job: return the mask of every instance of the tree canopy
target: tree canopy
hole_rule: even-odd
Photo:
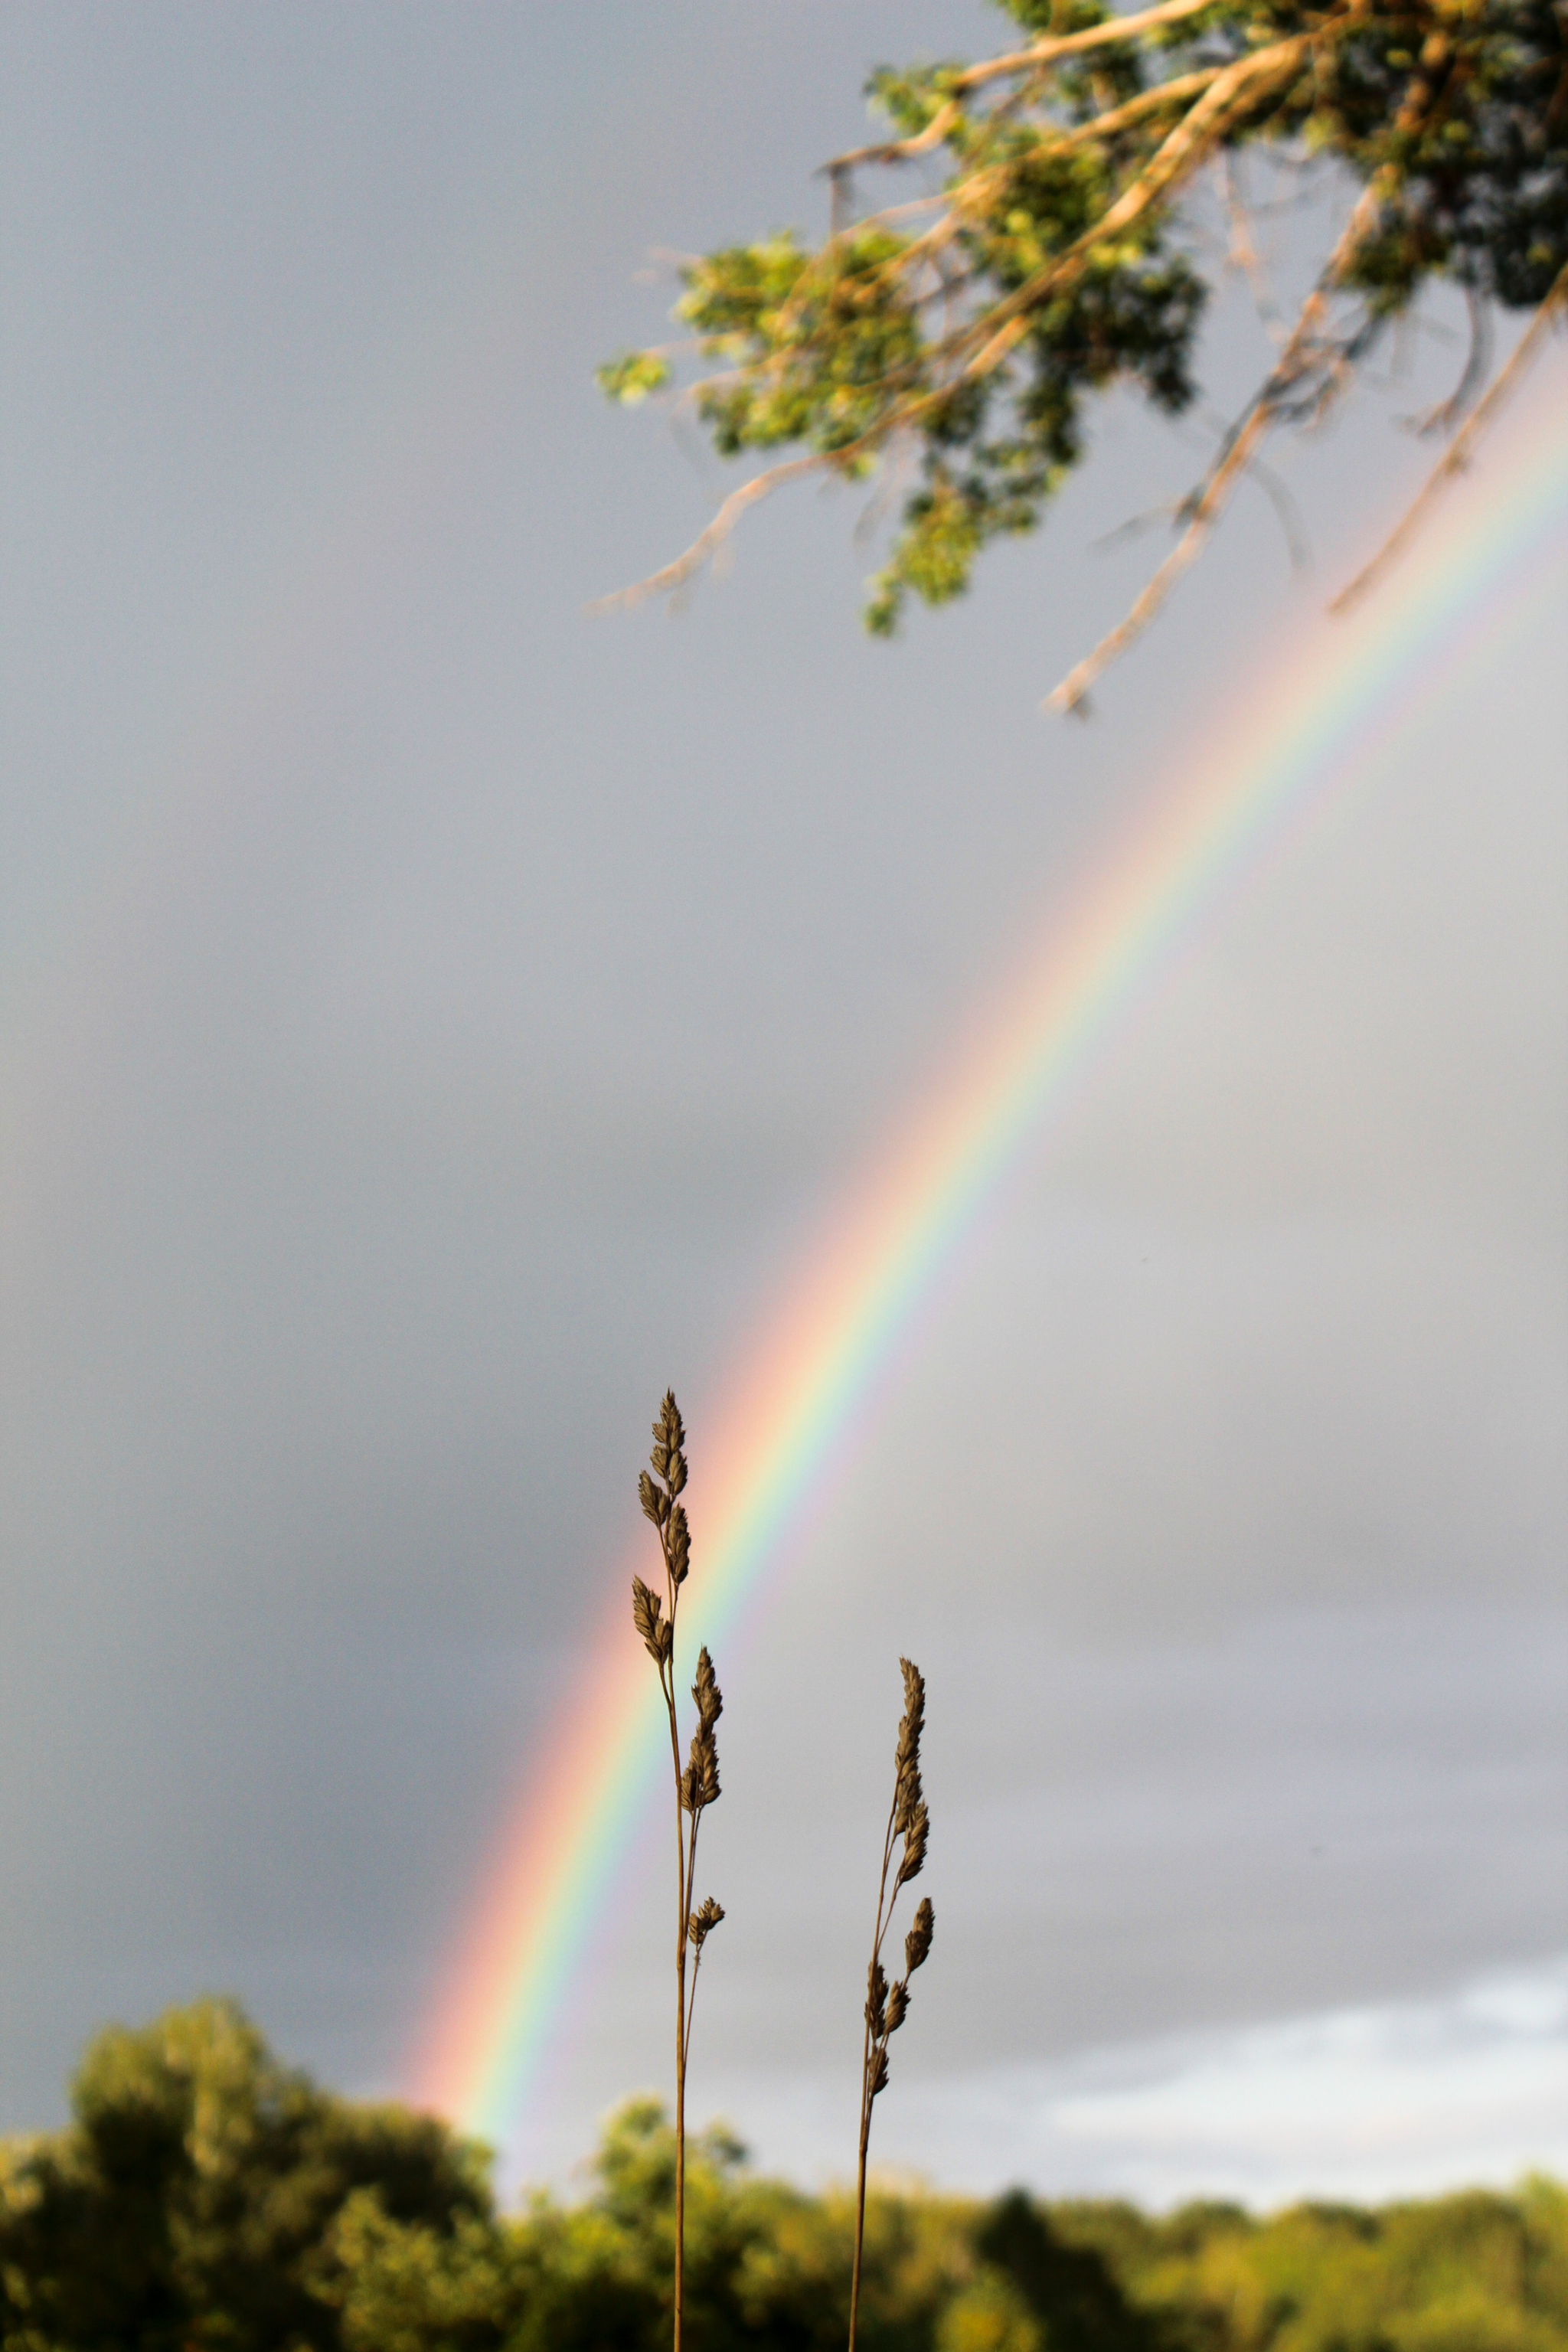
[[[1337,161],[1353,194],[1296,318],[1279,323],[1274,362],[1179,509],[1179,541],[1121,626],[1062,680],[1053,699],[1071,709],[1157,608],[1273,427],[1321,416],[1386,328],[1438,277],[1464,289],[1478,321],[1492,304],[1533,313],[1536,332],[1568,295],[1568,16],[1554,0],[1173,0],[1114,16],[1097,0],[997,0],[1023,37],[988,59],[879,69],[868,86],[889,135],[831,161],[832,226],[818,246],[783,233],[688,260],[678,310],[688,341],[629,353],[599,372],[604,389],[624,403],[674,388],[689,354],[700,365],[680,392],[723,457],[765,452],[773,461],[733,491],[689,549],[627,595],[679,589],[709,559],[751,504],[812,471],[856,479],[903,452],[911,467],[888,561],[873,581],[865,616],[873,632],[892,632],[912,595],[936,606],[965,590],[979,553],[997,536],[1031,530],[1085,449],[1085,404],[1116,382],[1131,382],[1170,414],[1193,401],[1194,341],[1215,273],[1194,258],[1189,200],[1208,166],[1226,173],[1235,253],[1256,261],[1234,168],[1249,147],[1293,166]],[[936,184],[863,205],[858,194],[872,173],[932,174]],[[1456,427],[1481,387],[1481,336],[1440,424]]]
[[[431,2117],[339,2099],[280,2063],[232,2005],[205,2002],[138,2031],[100,2035],[79,2072],[67,2130],[0,2146],[0,2352],[652,2352],[668,2342],[673,2266],[675,2137],[658,2102],[635,2100],[609,2123],[582,2201],[536,2197],[510,2217],[496,2210],[486,2153]],[[1510,2197],[1480,2191],[1374,2210],[1306,2205],[1261,2221],[1229,2205],[1194,2205],[1159,2221],[1112,2202],[1042,2205],[1018,2190],[993,2203],[882,2190],[868,2199],[859,2334],[867,2352],[1568,2352],[1568,2195],[1542,2180]],[[752,2175],[731,2136],[712,2130],[692,2146],[688,2177],[687,2315],[697,2352],[839,2352],[847,2331],[855,2200],[847,2190],[815,2197]]]

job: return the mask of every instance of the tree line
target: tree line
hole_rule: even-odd
[[[497,2209],[487,2151],[429,2116],[342,2099],[281,2063],[237,2008],[213,2000],[97,2038],[74,2079],[69,2126],[58,2133],[0,2143],[0,2348],[18,2352],[650,2352],[668,2342],[673,2276],[675,2155],[672,2127],[657,2101],[632,2102],[607,2126],[582,2201],[535,2195],[510,2214]],[[1204,2202],[1156,2220],[1118,2202],[1041,2204],[1018,2191],[993,2202],[872,2189],[867,2207],[858,2337],[875,2352],[1568,2352],[1568,2192],[1538,2179],[1509,2196],[1479,2191],[1373,2210],[1307,2204],[1262,2221],[1229,2205]],[[753,2175],[731,2137],[716,2129],[689,2143],[686,2184],[686,2332],[693,2352],[816,2352],[846,2341],[855,2200],[850,2189],[816,2196]]]

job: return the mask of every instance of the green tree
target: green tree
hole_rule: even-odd
[[[492,2209],[482,2154],[430,2117],[336,2100],[275,2060],[254,2028],[232,2004],[210,2002],[169,2013],[143,2031],[110,2030],[93,2043],[74,2083],[71,2128],[11,2152],[0,2179],[0,2338],[8,2352],[185,2351],[192,2345],[222,2345],[232,2352],[274,2352],[284,2345],[331,2352],[346,2340],[339,2326],[344,2260],[371,2224],[367,2198],[384,2224],[447,2245],[489,2226]]]
[[[1122,624],[1064,678],[1052,699],[1071,709],[1160,606],[1273,427],[1321,417],[1389,324],[1438,276],[1465,288],[1479,322],[1492,304],[1535,314],[1526,350],[1568,296],[1568,21],[1555,0],[1177,0],[1114,16],[1098,0],[998,0],[1023,37],[985,60],[879,70],[868,87],[890,135],[830,163],[834,224],[815,247],[788,234],[721,248],[687,265],[678,311],[690,343],[633,352],[600,372],[605,391],[629,404],[664,388],[683,349],[705,363],[685,394],[722,456],[788,451],[732,492],[696,542],[630,595],[680,588],[762,496],[813,472],[857,479],[901,450],[914,469],[887,564],[873,582],[866,619],[874,632],[891,632],[912,594],[934,606],[964,591],[979,552],[997,536],[1031,530],[1084,450],[1086,403],[1120,380],[1172,413],[1192,401],[1194,335],[1212,286],[1184,238],[1195,184],[1210,164],[1231,169],[1249,147],[1290,163],[1328,156],[1340,164],[1355,198],[1269,371],[1179,510],[1180,538]],[[863,207],[855,194],[868,173],[936,163],[941,184]],[[1444,422],[1457,423],[1482,374],[1479,342]],[[1501,381],[1463,429],[1472,436],[1495,404]]]
[[[1050,2352],[1160,2352],[1161,2332],[1148,2315],[1131,2306],[1116,2280],[1111,2264],[1100,2248],[1065,2242],[1052,2228],[1047,2215],[1023,2191],[1013,2191],[1002,2199],[981,2221],[975,2246],[984,2262],[1007,2277],[1038,2326]]]
[[[1130,2305],[1157,2330],[1152,2340],[1174,2352],[1568,2352],[1568,2195],[1542,2180],[1512,2198],[1479,2191],[1372,2210],[1307,2204],[1259,2221],[1231,2206],[1197,2205],[1154,2222],[1124,2207],[1058,2207],[1047,2217],[1061,2242],[1099,2252]]]

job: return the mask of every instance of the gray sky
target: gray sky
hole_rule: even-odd
[[[1321,438],[1276,453],[1306,520],[1314,568],[1296,582],[1269,503],[1255,491],[1084,728],[1043,720],[1037,698],[1123,605],[1163,541],[1095,542],[1186,488],[1207,442],[1113,401],[1045,533],[987,558],[972,598],[885,648],[861,635],[855,500],[809,493],[764,509],[681,615],[588,620],[584,602],[668,556],[710,512],[723,469],[593,391],[595,362],[658,331],[670,294],[647,256],[819,217],[816,163],[859,135],[871,63],[984,47],[1001,20],[957,0],[350,11],[12,6],[0,15],[4,791],[0,794],[0,1473],[7,1595],[0,1667],[0,2129],[51,2122],[86,2034],[211,1987],[238,1991],[284,2051],[350,2089],[398,2085],[537,1737],[624,1560],[650,1408],[673,1378],[693,1435],[825,1217],[1177,756],[1201,755],[1238,682],[1322,604],[1432,454],[1394,425],[1453,377],[1452,308]],[[1522,2092],[1568,2067],[1568,1819],[1561,1727],[1568,1684],[1568,835],[1563,538],[1552,572],[1485,662],[1447,683],[1328,827],[1225,913],[1016,1178],[929,1313],[806,1550],[724,1677],[725,1801],[705,1838],[728,1919],[705,1971],[695,2102],[808,2178],[847,2165],[868,1874],[906,1649],[927,1668],[938,1946],[878,2121],[885,2155],[944,2179],[1272,2193],[1568,2162]],[[512,2167],[561,2176],[667,2040],[662,1853],[621,1889]],[[1232,2095],[1321,2075],[1327,2049],[1374,2090],[1384,2137],[1206,2129]],[[1223,406],[1268,350],[1239,292],[1214,319],[1204,376]],[[1560,350],[1530,399],[1563,399]]]

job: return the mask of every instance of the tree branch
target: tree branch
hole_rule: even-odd
[[[1159,26],[1188,17],[1213,5],[1213,0],[1163,0],[1163,5],[1110,19],[1071,35],[1046,38],[1026,49],[1000,56],[966,69],[948,86],[961,94],[992,80],[1037,72],[1063,57],[1075,56],[1137,37]],[[956,97],[949,98],[921,131],[900,140],[873,143],[842,153],[820,168],[824,174],[836,178],[860,166],[894,163],[927,153],[941,144],[962,112]]]
[[[1466,469],[1475,444],[1522,376],[1536,353],[1557,312],[1568,306],[1568,268],[1566,264],[1551,287],[1512,354],[1387,539],[1373,556],[1329,604],[1329,614],[1342,617],[1376,583],[1400,555],[1426,520],[1427,511],[1450,479]]]
[[[678,590],[726,540],[743,513],[788,481],[826,466],[845,453],[811,453],[800,458],[785,461],[767,469],[728,495],[705,530],[673,562],[632,586],[593,601],[586,609],[596,614],[619,608],[630,609],[654,594]]]
[[[958,386],[993,374],[1022,341],[1040,306],[1079,278],[1094,256],[1184,185],[1250,108],[1296,76],[1320,42],[1352,19],[1342,6],[1327,21],[1233,60],[1177,77],[1059,134],[1051,146],[1074,146],[1112,134],[1167,105],[1194,101],[1099,219],[1003,299],[976,311],[875,387],[887,404],[854,439],[770,466],[726,497],[710,524],[673,562],[633,586],[599,600],[589,609],[602,611],[679,589],[726,541],[745,511],[787,483],[818,471],[847,472],[942,408]],[[1355,340],[1329,348],[1318,340],[1329,297],[1341,283],[1401,173],[1388,162],[1370,179],[1268,376],[1234,429],[1197,491],[1182,507],[1185,531],[1121,623],[1054,689],[1048,707],[1074,710],[1104,668],[1141,634],[1202,547],[1268,428],[1300,405],[1303,379],[1316,383],[1308,403],[1333,398],[1360,349]],[[1163,0],[1163,4],[973,68],[951,86],[957,91],[1112,43],[1195,15],[1212,0]],[[964,214],[991,198],[1006,164],[975,173],[933,201],[946,204],[945,215],[874,274],[909,275],[921,261],[934,261],[961,228]],[[1450,55],[1447,36],[1430,33],[1396,117],[1395,131],[1411,130],[1427,113]],[[840,174],[856,163],[934,147],[949,108],[913,141],[847,153],[826,168]],[[802,346],[765,353],[733,371],[736,379],[763,379],[802,357]],[[1461,465],[1470,427],[1437,475]],[[1564,283],[1560,278],[1542,313],[1557,301]],[[829,250],[852,233],[840,227],[829,239]],[[1490,395],[1471,423],[1477,427],[1492,404]]]
[[[818,168],[820,174],[836,181],[860,166],[890,163],[918,157],[940,145],[962,110],[954,100],[950,100],[941,108],[922,131],[897,141],[873,143],[842,153]]]
[[[1232,488],[1266,431],[1271,412],[1260,400],[1245,421],[1190,511],[1189,525],[1175,547],[1150,580],[1123,619],[1054,689],[1044,706],[1068,714],[1079,710],[1098,677],[1138,637],[1156,614],[1176,581],[1199,554]]]
[[[951,87],[961,93],[996,79],[1041,68],[1062,57],[1074,56],[1139,37],[1160,26],[1192,16],[1212,4],[1212,0],[1162,0],[1162,5],[1111,18],[1070,35],[1047,37],[1028,48],[986,60],[955,77]]]
[[[1132,225],[1156,200],[1190,176],[1223,133],[1229,118],[1263,88],[1293,76],[1310,48],[1310,37],[1298,36],[1257,52],[1223,69],[1158,149],[1152,158],[1094,226],[991,310],[969,332],[967,341],[990,329],[987,341],[963,372],[965,381],[993,372],[1026,332],[1026,313],[1067,279],[1092,249]]]
[[[1489,369],[1492,346],[1489,311],[1484,297],[1473,286],[1466,288],[1469,321],[1469,339],[1466,360],[1458,381],[1449,396],[1420,417],[1405,420],[1417,435],[1451,434],[1462,421],[1483,385]]]
[[[1053,154],[1110,136],[1168,105],[1199,95],[1228,69],[1223,66],[1201,68],[1153,87],[1085,123],[1076,125],[1046,142],[1046,152]]]
[[[918,423],[951,395],[954,384],[993,373],[1026,330],[1026,310],[1079,275],[1095,247],[1130,226],[1162,195],[1193,172],[1222,131],[1229,113],[1255,94],[1254,85],[1282,79],[1294,72],[1310,46],[1308,37],[1294,37],[1224,68],[1128,188],[1094,226],[1007,298],[930,352],[927,364],[938,369],[972,352],[962,367],[936,389],[896,401],[863,434],[837,449],[813,452],[766,469],[726,497],[710,523],[673,562],[631,587],[595,601],[590,612],[632,607],[652,595],[679,589],[728,537],[744,512],[789,481],[830,467],[840,470],[883,446],[895,434]]]
[[[1241,191],[1235,156],[1226,154],[1224,171],[1224,197],[1229,230],[1229,247],[1226,257],[1227,265],[1239,268],[1247,279],[1258,318],[1270,340],[1279,347],[1282,338],[1280,313],[1267,271],[1253,237],[1247,205]]]
[[[1079,709],[1097,677],[1138,637],[1158,612],[1178,579],[1201,552],[1234,487],[1296,384],[1312,367],[1311,346],[1332,291],[1341,283],[1363,239],[1369,235],[1398,175],[1396,167],[1386,163],[1369,180],[1272,370],[1188,509],[1187,530],[1120,623],[1055,688],[1044,706],[1068,714]],[[1427,44],[1401,108],[1396,128],[1412,129],[1424,111],[1447,50],[1441,36],[1435,36]]]

